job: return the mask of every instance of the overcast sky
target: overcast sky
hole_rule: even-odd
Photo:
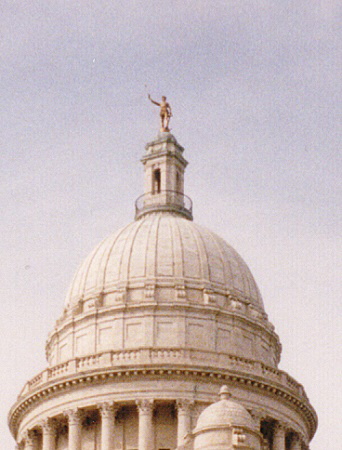
[[[319,417],[319,428],[310,450],[338,449],[341,433],[341,388],[341,190],[341,3],[337,0],[158,0],[62,0],[1,0],[0,5],[0,53],[1,237],[1,362],[0,449],[15,448],[6,424],[8,410],[25,382],[46,367],[44,341],[62,311],[65,293],[78,265],[101,239],[134,219],[134,201],[143,191],[141,158],[145,144],[158,134],[158,109],[147,100],[148,90],[157,99],[166,94],[173,109],[172,131],[184,149],[189,163],[186,175],[186,193],[193,199],[195,220],[223,236],[246,260],[261,290],[267,312],[283,344],[281,367],[302,383]]]

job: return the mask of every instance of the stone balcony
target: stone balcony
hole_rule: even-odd
[[[219,371],[228,371],[234,373],[238,376],[244,374],[251,378],[260,377],[290,391],[297,396],[307,399],[303,386],[285,372],[268,366],[258,361],[227,354],[189,349],[185,350],[180,348],[146,348],[132,350],[108,351],[76,358],[46,369],[27,382],[19,395],[18,399],[28,395],[46,384],[57,382],[61,379],[90,371],[105,370],[129,370],[133,367],[137,370],[141,368],[154,367],[162,367],[166,369],[191,368],[206,374],[208,365],[220,368]],[[212,369],[211,372],[217,372],[217,369]]]

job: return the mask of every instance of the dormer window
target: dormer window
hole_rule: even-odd
[[[160,193],[161,191],[161,172],[159,168],[153,171],[152,186],[152,192],[153,194]]]

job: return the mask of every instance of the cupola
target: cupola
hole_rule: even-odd
[[[160,132],[157,138],[146,145],[146,152],[142,159],[144,167],[144,193],[136,202],[136,214],[135,218],[138,219],[149,213],[157,211],[166,211],[175,213],[188,219],[192,220],[192,203],[190,198],[184,195],[184,174],[187,163],[183,156],[184,148],[179,145],[175,137],[169,132]]]

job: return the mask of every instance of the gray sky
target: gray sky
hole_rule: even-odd
[[[0,449],[15,446],[6,428],[6,414],[26,380],[45,368],[44,346],[47,335],[62,312],[65,293],[79,263],[101,239],[133,219],[133,203],[143,190],[141,158],[145,143],[157,136],[159,110],[147,101],[145,85],[156,99],[166,94],[173,108],[172,132],[186,149],[185,156],[190,162],[186,175],[186,193],[193,198],[195,220],[221,235],[241,254],[251,268],[263,295],[266,310],[284,346],[281,367],[302,383],[319,417],[319,428],[310,450],[337,449],[337,437],[341,435],[341,279],[341,95],[341,8],[339,0],[240,0],[158,0],[113,1],[93,0],[2,0],[0,7],[0,63],[1,227],[1,362]]]

